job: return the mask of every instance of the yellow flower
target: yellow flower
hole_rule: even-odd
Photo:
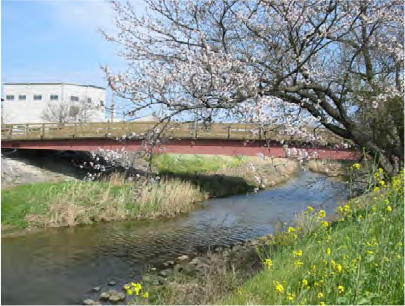
[[[128,295],[132,295],[133,293],[133,291],[131,289],[127,289],[127,293]]]
[[[132,281],[131,286],[132,284],[132,289],[133,290],[129,289],[131,292],[130,296],[133,292],[135,292],[136,295],[139,295],[141,288],[142,290],[142,285],[138,283],[133,283]]]
[[[269,268],[271,268],[273,265],[273,261],[270,259],[266,259],[264,263],[264,265],[265,265]]]
[[[319,219],[320,217],[321,219],[326,217],[326,212],[324,210],[320,210],[318,215]]]
[[[295,293],[288,293],[287,296],[288,301],[293,301],[296,296]]]
[[[392,211],[392,207],[388,205],[387,207],[387,211],[390,212]]]
[[[130,287],[129,285],[125,285],[124,288],[125,289],[127,290],[131,288]]]
[[[347,203],[346,206],[345,204],[343,208],[345,212],[349,213],[353,212],[352,211],[349,205]]]
[[[289,233],[295,232],[295,228],[291,227],[289,227],[288,230]]]
[[[344,293],[345,289],[344,286],[340,285],[338,287],[339,294],[340,292],[341,294]]]
[[[296,261],[295,260],[294,265],[298,267],[302,267],[304,263],[302,262],[304,261],[298,261],[300,260]]]
[[[374,190],[374,192],[378,193],[380,190],[380,188],[379,187],[375,187]]]
[[[378,169],[379,173],[384,173],[384,170],[381,168]]]
[[[385,203],[387,206],[390,202],[389,199],[385,199]]]
[[[326,305],[325,302],[321,301],[323,302],[320,302],[320,305]]]
[[[274,282],[275,287],[275,291],[278,293],[284,293],[285,290],[282,284],[277,281]]]
[[[354,163],[352,167],[357,170],[360,170],[361,166],[359,163],[355,163],[355,165]]]
[[[324,297],[323,293],[319,292],[321,293],[318,293],[317,297],[318,295],[318,298],[323,298]]]
[[[381,180],[379,183],[380,185],[384,187],[385,185],[385,181]]]
[[[302,282],[303,286],[307,286],[308,284],[308,280],[307,279],[303,279]]]
[[[321,221],[321,223],[324,227],[328,227],[330,224],[330,222],[325,221]]]
[[[308,206],[307,208],[307,212],[309,212],[309,213],[314,211],[314,208],[312,206]]]
[[[301,249],[297,251],[293,251],[293,256],[295,257],[299,257],[303,255],[303,251]]]
[[[149,297],[149,293],[147,292],[146,291],[143,295],[144,298],[148,298]]]
[[[329,248],[327,248],[327,252],[326,250],[327,255],[331,255],[332,254],[332,250]]]

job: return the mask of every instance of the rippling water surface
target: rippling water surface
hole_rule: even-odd
[[[2,304],[76,304],[89,295],[88,290],[95,286],[104,286],[111,280],[116,280],[120,286],[130,280],[140,279],[140,272],[145,265],[154,265],[183,254],[191,253],[202,247],[233,244],[237,242],[271,233],[285,222],[291,223],[299,212],[309,205],[332,212],[338,201],[343,201],[347,194],[344,189],[343,184],[308,171],[301,171],[298,176],[287,183],[273,189],[250,194],[210,200],[204,203],[201,209],[170,219],[147,221],[131,221],[104,223],[70,228],[51,229],[22,237],[2,239]]]

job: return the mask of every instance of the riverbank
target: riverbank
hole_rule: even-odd
[[[331,304],[394,304],[403,305],[404,300],[403,287],[404,230],[404,183],[403,174],[393,180],[391,185],[383,189],[379,187],[369,194],[350,200],[347,204],[340,206],[336,213],[327,216],[324,211],[314,211],[311,207],[300,217],[296,227],[290,227],[287,232],[269,236],[232,247],[219,248],[212,252],[193,258],[180,258],[165,263],[166,266],[145,276],[143,283],[143,292],[148,292],[148,302],[154,304]]]
[[[9,237],[34,232],[39,228],[69,226],[107,221],[153,219],[159,217],[172,217],[178,214],[190,211],[196,207],[196,203],[209,198],[225,196],[252,191],[256,188],[264,188],[269,177],[272,185],[283,182],[295,175],[298,170],[298,162],[284,159],[274,159],[267,161],[257,158],[238,158],[214,156],[193,156],[167,155],[160,155],[155,159],[154,168],[161,172],[153,183],[146,183],[145,179],[141,176],[126,178],[122,175],[114,174],[98,182],[77,180],[64,182],[52,182],[32,184],[27,184],[4,190],[2,194],[2,237]],[[256,174],[256,181],[252,178]]]
[[[263,189],[273,187],[287,181],[299,171],[300,166],[298,161],[293,159],[281,158],[242,156],[198,155],[176,154],[167,153],[155,155],[151,163],[155,169],[164,175],[179,177],[190,179],[200,184],[204,184],[203,178],[207,176],[225,176],[245,180],[247,184]],[[219,184],[217,189],[221,189]]]
[[[145,182],[113,184],[114,183],[76,181],[68,182],[32,184],[19,186],[2,192],[2,224],[15,229],[72,226],[80,224],[89,224],[102,221],[115,221],[129,219],[151,219],[159,217],[169,217],[191,210],[195,203],[206,199],[209,195],[190,183],[178,180],[164,180],[154,184],[146,184]]]
[[[76,180],[75,176],[67,171],[68,168],[65,162],[63,171],[60,171],[61,166],[57,171],[52,171],[38,165],[38,160],[31,157],[32,163],[29,162],[29,157],[19,155],[14,152],[7,152],[1,154],[1,186],[3,190],[26,184],[50,182],[54,182],[54,183],[63,181]],[[59,164],[64,164],[59,161]],[[58,165],[58,162],[54,163]]]

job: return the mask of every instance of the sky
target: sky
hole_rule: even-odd
[[[118,49],[114,44],[105,40],[99,31],[100,28],[110,32],[114,31],[113,18],[113,11],[110,4],[103,0],[55,0],[51,1],[41,0],[1,0],[1,84],[9,82],[62,82],[97,85],[98,86],[107,87],[105,76],[100,66],[107,65],[111,67],[113,71],[123,70],[126,63],[118,55]],[[132,0],[141,14],[145,11],[144,4],[138,0]],[[122,100],[117,102],[123,108],[131,103]],[[111,95],[108,90],[107,100],[109,104]]]

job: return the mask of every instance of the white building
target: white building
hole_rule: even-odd
[[[63,83],[3,83],[3,95],[4,99],[2,113],[2,122],[7,124],[45,123],[50,122],[104,122],[106,119],[105,109],[106,93],[106,89],[98,86]]]

